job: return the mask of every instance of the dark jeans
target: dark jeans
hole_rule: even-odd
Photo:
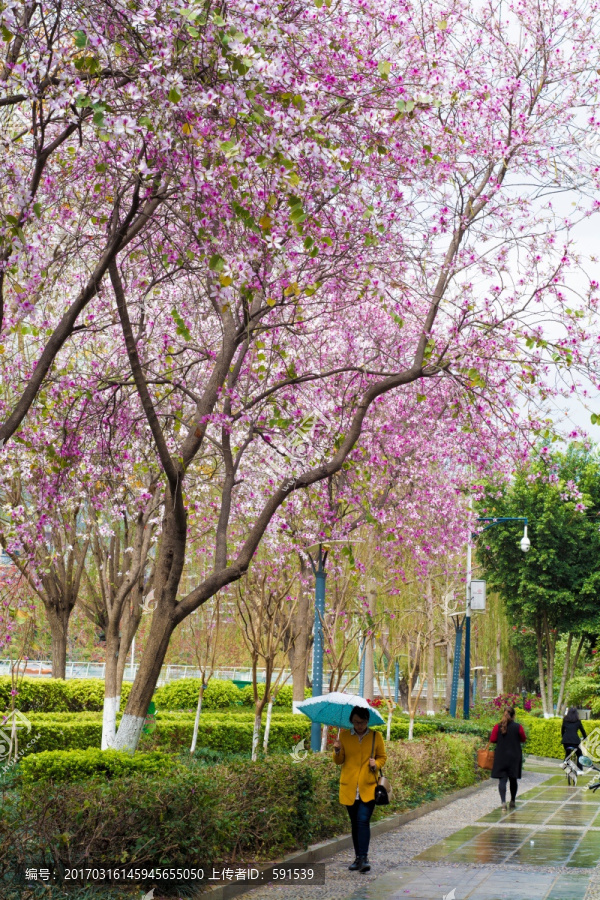
[[[507,781],[510,781],[510,798],[513,803],[515,800],[518,788],[518,780],[507,775],[504,775],[499,778],[499,790],[500,798],[502,803],[506,803],[506,795]]]
[[[581,750],[580,750],[579,746],[575,747],[571,745],[563,745],[565,753],[565,760],[575,749],[576,757],[577,767],[581,769],[581,766],[579,761],[581,756],[583,755]]]
[[[374,800],[367,802],[357,799],[352,806],[347,806],[351,822],[352,836],[356,856],[368,856],[370,837],[370,819],[374,810],[375,802]]]

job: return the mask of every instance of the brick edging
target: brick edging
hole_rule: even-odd
[[[261,886],[268,882],[274,868],[292,866],[299,867],[318,862],[352,846],[352,837],[348,833],[320,843],[309,846],[305,851],[294,852],[280,859],[263,866],[256,866],[266,879],[259,883],[230,883],[216,886],[206,891],[201,891],[196,895],[199,900],[228,900]],[[436,810],[443,808],[453,802],[476,793],[490,784],[490,779],[486,779],[476,784],[468,786],[426,803],[405,813],[393,815],[379,820],[371,826],[371,835],[384,834]]]

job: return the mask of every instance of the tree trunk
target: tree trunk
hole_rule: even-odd
[[[270,730],[272,713],[273,705],[273,700],[274,699],[270,698],[268,703],[265,730],[263,742],[263,750],[265,754],[268,752],[268,746]]]
[[[550,716],[554,715],[554,666],[556,639],[556,635],[552,636],[546,619],[546,628],[547,660],[547,679],[548,707]]]
[[[310,623],[310,591],[303,585],[301,577],[298,592],[297,610],[293,617],[291,626],[292,636],[288,653],[292,675],[293,691],[293,707],[295,712],[295,703],[305,700],[305,687],[307,680],[311,630]],[[301,559],[301,575],[305,567],[304,561]]]
[[[410,713],[409,723],[408,736],[408,740],[413,740],[414,726],[414,713]]]
[[[499,626],[498,629],[496,639],[496,694],[498,695],[504,693],[503,673],[501,651],[501,629]]]
[[[576,652],[571,662],[569,674],[568,676],[569,680],[574,677],[574,675],[585,639],[585,635],[581,635]]]
[[[572,645],[573,633],[569,632],[563,668],[557,701],[557,712],[560,716],[563,698],[570,661],[571,645]]]
[[[174,628],[173,620],[166,609],[157,607],[153,614],[150,631],[131,692],[129,696],[125,712],[121,720],[115,741],[115,749],[134,751],[137,747],[148,710]]]
[[[391,732],[392,716],[393,710],[391,705],[388,710],[387,728],[386,735],[386,740],[389,742],[391,738]]]
[[[407,711],[409,700],[409,688],[408,683],[403,673],[399,681],[399,704],[403,710]]]
[[[321,743],[321,752],[325,752],[327,748],[328,732],[328,726],[323,726],[322,730]]]
[[[66,675],[67,639],[69,618],[70,618],[71,609],[63,607],[57,609],[45,604],[49,626],[51,631],[52,663],[52,678],[61,679],[65,679]]]
[[[547,697],[544,670],[541,629],[541,625],[536,623],[536,638],[537,646],[538,672],[541,698],[544,717],[548,717]]]
[[[252,750],[251,755],[252,761],[257,761],[262,714],[262,706],[259,712],[258,709],[255,713],[252,742]]]
[[[171,636],[177,624],[175,614],[177,603],[177,596],[185,559],[187,531],[187,517],[181,492],[181,485],[179,481],[174,495],[166,489],[161,542],[158,560],[155,567],[154,588],[156,604],[147,641],[142,654],[139,666],[115,740],[115,748],[134,751],[137,747],[149,705],[153,695],[168,648]]]
[[[435,701],[434,697],[435,681],[435,654],[434,631],[434,606],[433,593],[430,579],[428,577],[426,594],[427,602],[427,631],[428,635],[427,658],[427,715],[435,715]]]
[[[103,721],[101,745],[101,749],[105,750],[114,746],[116,735],[116,717],[120,702],[120,688],[117,675],[119,650],[119,642],[118,623],[113,622],[108,625],[106,636],[105,679],[105,691],[103,713]]]
[[[192,740],[190,751],[191,755],[195,752],[199,728],[199,724],[202,706],[204,687],[205,689],[204,678],[202,675],[195,718]]]

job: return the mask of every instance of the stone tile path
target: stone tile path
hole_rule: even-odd
[[[557,760],[537,760],[526,765],[515,810],[504,813],[500,810],[496,781],[471,797],[463,798],[385,835],[373,838],[370,856],[373,871],[363,876],[346,871],[351,854],[344,852],[326,860],[326,886],[297,888],[269,885],[246,895],[253,900],[426,900],[594,900],[600,900],[600,795],[587,790],[588,778],[580,779],[576,787],[568,787]]]

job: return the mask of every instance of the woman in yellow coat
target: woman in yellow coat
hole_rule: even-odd
[[[353,871],[366,872],[370,870],[368,855],[370,836],[370,820],[375,804],[375,791],[380,771],[387,759],[382,735],[369,729],[369,709],[357,706],[353,708],[350,718],[352,730],[343,730],[333,746],[333,758],[335,763],[341,766],[339,801],[347,807],[351,823],[355,860],[348,868]]]

